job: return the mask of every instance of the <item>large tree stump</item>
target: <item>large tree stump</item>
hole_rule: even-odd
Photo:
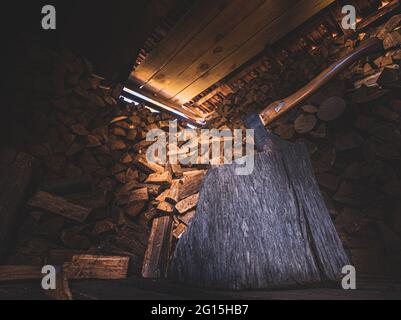
[[[171,264],[169,275],[173,279],[189,284],[203,287],[240,290],[245,289],[280,288],[297,285],[339,280],[342,268],[349,263],[324,202],[313,172],[306,147],[272,140],[268,151],[256,155],[254,173],[248,176],[235,176],[236,165],[213,167],[208,173],[202,185],[196,216],[192,221],[188,230],[178,242]]]

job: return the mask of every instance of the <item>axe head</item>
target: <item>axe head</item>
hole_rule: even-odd
[[[256,149],[260,152],[267,151],[279,148],[284,142],[278,137],[266,129],[259,115],[257,114],[250,114],[243,120],[247,128],[254,130],[255,143]]]

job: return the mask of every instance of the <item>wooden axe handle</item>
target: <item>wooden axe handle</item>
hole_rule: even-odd
[[[355,62],[364,56],[384,50],[383,47],[382,41],[376,38],[374,38],[364,42],[357,48],[322,72],[307,85],[292,95],[285,99],[276,101],[271,104],[260,113],[259,114],[262,121],[265,126],[292,109],[309,97],[335,77]]]

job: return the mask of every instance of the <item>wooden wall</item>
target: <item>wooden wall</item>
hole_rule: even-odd
[[[264,50],[266,44],[272,44],[279,40],[310,18],[335,1],[333,0],[300,0],[295,2],[291,0],[203,0],[196,3],[192,8],[176,25],[162,41],[132,73],[130,79],[138,85],[151,92],[176,104],[184,104],[232,72]]]

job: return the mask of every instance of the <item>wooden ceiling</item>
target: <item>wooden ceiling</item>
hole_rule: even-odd
[[[220,80],[263,51],[267,44],[272,44],[279,40],[320,11],[335,1],[332,0],[200,0],[184,15],[165,37],[150,53],[146,58],[132,73],[130,79],[142,88],[144,92],[149,92],[178,106],[187,102]]]

